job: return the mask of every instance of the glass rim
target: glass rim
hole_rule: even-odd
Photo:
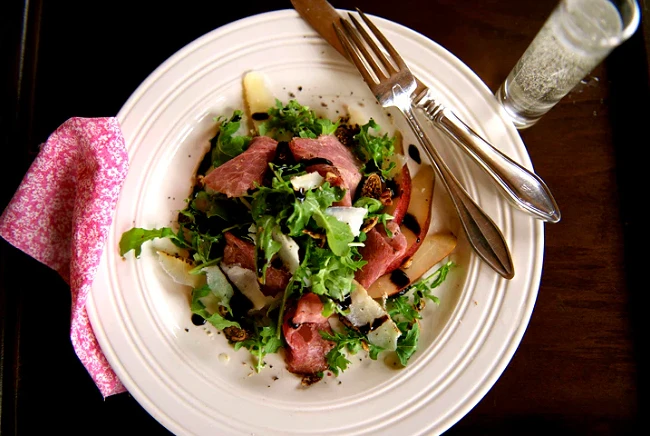
[[[637,31],[640,21],[640,8],[637,0],[608,0],[616,9],[621,19],[622,28],[620,33],[613,37],[603,38],[601,47],[607,47],[614,48],[631,37]],[[558,6],[568,11],[568,6],[578,0],[562,0]]]
[[[626,5],[630,7],[630,15],[626,21],[626,17],[621,14],[623,21],[624,26],[621,38],[623,41],[628,39],[637,30],[640,20],[640,8],[637,0],[625,0],[621,6],[617,5],[617,9],[620,11],[622,6]],[[615,4],[615,2],[611,2]]]

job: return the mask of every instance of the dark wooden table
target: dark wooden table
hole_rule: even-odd
[[[642,219],[649,185],[645,179],[649,115],[648,49],[650,21],[646,20],[637,33],[591,73],[589,82],[572,93],[532,128],[521,132],[535,168],[553,190],[563,214],[561,223],[546,225],[544,266],[538,300],[522,343],[500,379],[472,411],[447,432],[451,434],[642,434],[650,434],[644,415],[647,396],[647,362],[642,347],[649,286],[644,280],[648,256],[640,251],[649,243]],[[2,209],[8,203],[41,143],[69,116],[114,116],[132,92],[165,59],[196,38],[227,22],[266,11],[291,8],[290,1],[238,2],[59,2],[4,0],[0,4],[0,51],[2,58],[1,136],[2,140]],[[128,393],[103,399],[76,357],[69,340],[70,291],[58,275],[1,240],[0,306],[2,347],[1,435],[68,434],[168,434]],[[494,92],[554,7],[556,0],[523,1],[519,0],[359,0],[332,2],[336,7],[361,9],[408,26],[437,41],[473,69]],[[641,0],[643,19],[649,13],[647,0]]]

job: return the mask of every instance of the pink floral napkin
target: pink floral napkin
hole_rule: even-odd
[[[71,118],[60,126],[46,141],[15,194],[0,218],[0,235],[11,244],[59,273],[70,286],[72,298],[71,321],[71,340],[76,353],[104,397],[123,392],[125,388],[111,368],[101,350],[92,330],[85,305],[100,259],[118,197],[128,170],[128,157],[119,123],[115,117],[101,118]]]

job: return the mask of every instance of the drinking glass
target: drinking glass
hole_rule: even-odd
[[[637,29],[640,18],[639,6],[636,0],[562,0],[555,8],[529,46],[495,94],[497,99],[517,129],[524,129],[533,125],[565,96],[615,48],[630,37]]]

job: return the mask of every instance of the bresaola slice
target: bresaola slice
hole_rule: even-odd
[[[377,226],[367,232],[367,238],[364,246],[359,249],[360,254],[368,263],[355,273],[355,278],[360,285],[367,289],[373,283],[381,276],[389,272],[388,268],[398,259],[402,258],[407,248],[407,242],[405,237],[401,232],[400,228],[395,222],[388,222],[387,226],[392,233],[392,237],[389,237],[381,226]]]
[[[348,192],[353,196],[356,191],[357,187],[362,177],[358,169],[360,164],[349,149],[339,142],[335,136],[329,135],[322,135],[316,139],[306,138],[295,138],[290,141],[289,146],[293,154],[296,161],[307,161],[318,158],[327,160],[336,168],[348,188]]]
[[[255,262],[255,246],[251,243],[241,239],[229,232],[224,233],[226,244],[224,251],[223,263],[226,265],[237,265],[249,270],[256,271]],[[281,269],[269,266],[266,272],[266,282],[261,287],[262,293],[268,296],[272,296],[276,295],[284,290],[289,282],[290,278],[290,273]]]
[[[297,325],[306,323],[321,324],[327,321],[327,318],[322,317],[323,305],[319,297],[313,293],[308,293],[299,298],[295,306],[295,310],[291,320],[292,324]]]
[[[205,186],[217,192],[223,193],[229,197],[239,197],[247,194],[248,190],[261,185],[265,174],[268,168],[268,163],[272,161],[275,155],[277,145],[277,141],[269,137],[259,136],[254,138],[244,152],[209,172],[203,180]]]
[[[295,306],[288,310],[284,318],[283,327],[283,333],[287,343],[286,360],[288,370],[295,374],[313,376],[328,369],[328,365],[325,356],[334,347],[333,343],[322,338],[320,330],[332,334],[332,330],[328,321],[322,314],[323,306],[318,296],[312,293],[307,293],[298,300]]]

